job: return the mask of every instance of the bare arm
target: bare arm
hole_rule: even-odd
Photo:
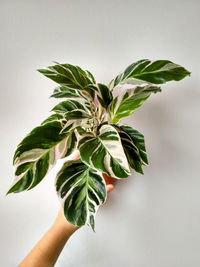
[[[69,223],[64,216],[63,211],[63,209],[61,208],[55,221],[51,227],[47,232],[42,238],[29,253],[19,265],[19,267],[50,267],[54,266],[61,252],[67,241],[74,232],[80,228]],[[113,186],[114,185],[110,184],[106,186],[107,188],[107,192],[109,192],[113,190]]]
[[[80,228],[69,223],[64,216],[63,209],[61,208],[55,221],[51,227],[42,238],[35,246],[18,266],[19,267],[50,267],[54,266],[59,256],[67,241],[74,232]],[[109,184],[104,176],[107,185],[106,187],[108,192],[112,191],[114,187],[113,184]],[[74,156],[74,159],[79,158],[80,155],[78,151]]]
[[[19,267],[50,267],[54,266],[62,250],[70,236],[76,231],[79,227],[72,225],[68,223],[64,216],[63,211],[61,208],[56,219],[52,226],[50,228],[42,238],[35,246],[25,258],[19,265]]]

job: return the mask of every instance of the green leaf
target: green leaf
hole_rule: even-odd
[[[83,106],[82,109],[76,108],[78,109],[72,109],[72,110],[65,113],[64,116],[66,120],[66,122],[63,127],[60,133],[60,134],[64,134],[80,126],[84,127],[85,128],[91,128],[91,124],[93,120],[93,117],[89,111],[90,110],[85,111]]]
[[[105,85],[100,83],[98,83],[99,95],[98,93],[97,97],[101,105],[102,105],[106,110],[113,99],[112,93],[111,92],[109,88]]]
[[[86,129],[90,128],[90,130],[92,126],[91,125],[93,121],[93,117],[89,113],[82,110],[77,109],[75,110],[70,111],[66,113],[65,112],[65,117],[66,121],[60,133],[60,134],[64,134],[67,133],[72,130],[80,126]]]
[[[76,129],[78,133],[80,136],[86,134],[87,133],[83,127],[82,126],[78,126],[77,128],[76,126]]]
[[[114,104],[115,110],[113,110],[113,106],[111,104],[111,108],[112,108],[109,112],[109,118],[110,116],[112,122],[115,124],[122,118],[128,116],[130,116],[137,108],[141,106],[146,99],[148,99],[152,92],[156,93],[161,91],[160,87],[148,85],[144,86],[138,86],[132,91],[133,90],[128,91],[123,94],[121,102],[120,102],[118,98],[118,106],[116,103]]]
[[[42,125],[50,122],[57,121],[61,123],[65,123],[63,122],[66,121],[63,115],[59,114],[55,113],[57,114],[53,114],[51,115],[40,124]]]
[[[114,125],[114,126],[117,130],[120,136],[122,144],[130,166],[138,172],[142,174],[143,174],[142,165],[148,165],[148,162],[146,150],[145,146],[144,135],[142,134],[138,131],[129,126],[124,125],[118,126],[119,125]]]
[[[58,195],[64,209],[64,214],[67,220],[72,224],[77,226],[81,226],[86,224],[90,225],[94,232],[95,225],[94,221],[97,210],[99,206],[105,202],[106,196],[106,188],[104,180],[100,174],[96,171],[92,169],[79,160],[72,160],[65,163],[57,175],[55,184]]]
[[[49,97],[60,98],[78,98],[83,97],[77,90],[69,88],[65,86],[59,86],[55,88],[53,94]]]
[[[169,81],[178,81],[184,78],[188,75],[190,75],[190,72],[181,66],[172,62],[168,60],[161,60],[151,61],[147,59],[142,59],[130,65],[126,68],[124,72],[120,73],[113,81],[114,87],[121,83],[125,83],[127,79],[132,78],[134,78],[149,82],[156,84],[161,84],[165,83]]]
[[[80,67],[69,64],[61,64],[56,62],[54,62],[58,64],[51,66],[49,66],[46,68],[36,70],[41,73],[45,76],[58,83],[58,84],[66,86],[71,89],[75,89],[84,90],[84,87],[88,85],[93,83],[93,80],[89,78],[88,73],[81,69]]]
[[[95,91],[98,91],[98,88],[96,84],[91,84],[87,85],[84,89],[92,98],[93,100],[95,97]]]
[[[125,178],[131,174],[129,168],[128,164],[121,142],[119,135],[117,131],[113,126],[106,124],[99,126],[99,133],[96,137],[90,134],[86,135],[80,140],[78,145],[80,153],[81,160],[87,165],[100,171],[106,173],[110,176],[117,178]]]
[[[51,111],[55,111],[54,112],[63,114],[64,112],[64,114],[75,109],[78,109],[85,110],[85,109],[84,105],[79,102],[75,100],[65,100],[67,101],[63,101],[58,104],[53,108],[52,109]]]
[[[95,84],[96,84],[96,81],[94,77],[90,71],[87,70],[85,71],[89,79]]]
[[[92,119],[92,117],[89,113],[84,111],[80,109],[76,109],[71,111],[70,111],[65,114],[65,118],[68,120],[76,120],[81,119],[88,118]]]
[[[93,118],[89,118],[86,116],[85,118],[81,117],[78,119],[79,118],[73,119],[72,118],[72,117],[65,123],[60,133],[60,134],[64,134],[67,133],[72,130],[80,126],[86,129],[91,129],[91,125],[93,120]],[[75,115],[74,113],[73,117]],[[77,114],[76,115],[77,117]]]
[[[50,122],[35,128],[24,138],[18,146],[15,152],[13,159],[13,164],[15,168],[15,177],[12,185],[6,194],[20,192],[25,190],[29,190],[36,186],[45,176],[50,169],[54,166],[58,159],[65,157],[75,149],[76,141],[76,137],[73,132],[63,135],[59,134],[62,128],[61,122],[55,121]]]
[[[115,112],[117,107],[118,100],[118,96],[116,96],[110,104],[108,108],[108,116],[110,121],[112,122],[112,121],[114,117]]]
[[[143,162],[143,165],[148,165],[148,161],[147,156],[145,145],[144,135],[137,130],[132,128],[131,126],[125,125],[121,125],[120,128],[127,134],[128,134],[132,141],[138,149],[139,151],[140,156]]]

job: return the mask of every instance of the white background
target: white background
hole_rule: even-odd
[[[199,30],[200,24],[199,17],[200,1],[116,1],[93,1],[66,1],[50,1],[0,0],[0,10],[1,40],[0,44],[1,68],[0,74],[1,84],[0,95],[1,133],[0,216],[0,239],[1,245],[0,254],[0,266],[11,267],[18,264],[53,223],[59,209],[59,204],[54,188],[55,172],[50,173],[37,187],[28,192],[10,195],[5,198],[5,194],[13,180],[12,158],[17,145],[33,128],[37,126],[49,115],[49,111],[58,102],[50,97],[56,84],[39,74],[35,69],[51,65],[56,61],[78,65],[85,69],[89,69],[95,76],[98,82],[108,82],[132,62],[145,58],[154,59],[168,59],[182,65],[192,72],[191,76],[179,82],[171,82],[162,86],[163,91],[151,96],[141,108],[128,120],[124,120],[144,134],[150,165],[144,168],[145,176],[135,173],[126,180],[119,181],[114,191],[110,193],[108,202],[99,209],[96,219],[96,234],[87,227],[80,228],[69,241],[55,266],[104,267],[200,267],[200,169],[199,162],[200,140],[200,104],[199,51],[200,43]]]

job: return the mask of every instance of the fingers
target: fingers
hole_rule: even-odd
[[[108,193],[112,191],[114,188],[113,184],[109,184],[105,186],[107,187],[106,188]]]

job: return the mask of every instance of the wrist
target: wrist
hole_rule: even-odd
[[[72,234],[73,233],[81,227],[79,227],[74,225],[68,222],[64,215],[63,210],[62,208],[61,208],[57,216],[55,222],[54,220],[53,227],[56,228],[57,228],[64,232]]]

